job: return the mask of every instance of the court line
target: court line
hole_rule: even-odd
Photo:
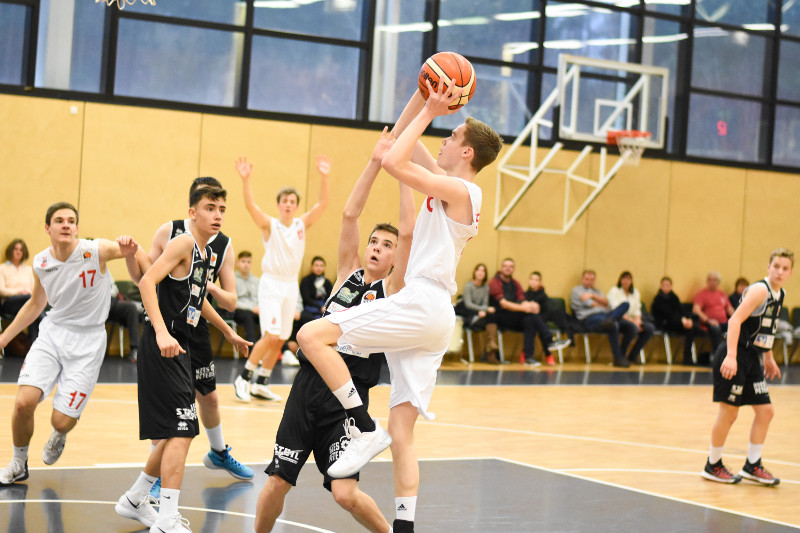
[[[785,526],[795,529],[800,529],[799,525],[732,510],[698,502],[652,492],[602,480],[587,477],[567,471],[556,470],[540,466],[507,459],[493,457],[493,458],[504,462],[557,474],[575,478],[590,482],[664,499],[719,511],[757,520]],[[692,474],[699,477],[699,473]],[[770,490],[766,486],[764,490]]]
[[[19,500],[0,500],[0,504],[29,503],[45,503],[68,504],[85,504],[108,505],[115,505],[119,502],[112,502],[92,500],[85,500],[43,499],[23,499]],[[255,518],[254,514],[214,509],[184,506],[178,506],[178,509],[220,514],[245,518]],[[333,531],[320,528],[307,524],[281,519],[279,517],[276,521],[287,525],[294,526],[319,533],[336,533]]]

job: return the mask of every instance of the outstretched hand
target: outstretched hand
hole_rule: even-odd
[[[438,90],[434,91],[429,79],[425,80],[429,92],[429,96],[425,105],[425,109],[427,109],[436,116],[449,115],[455,113],[459,109],[450,109],[450,106],[456,103],[466,89],[465,87],[449,86],[440,81]]]
[[[130,236],[125,235],[117,238],[116,241],[119,245],[120,251],[123,257],[131,257],[135,254],[139,247],[138,243]]]
[[[235,167],[240,176],[244,180],[249,179],[251,175],[253,167],[253,164],[248,161],[246,156],[241,156],[236,159],[235,163]]]
[[[382,130],[380,137],[373,150],[372,158],[374,161],[381,162],[383,158],[396,140],[392,133],[388,131],[388,126]]]
[[[323,154],[317,154],[316,159],[316,164],[318,172],[323,176],[326,177],[330,175],[331,167],[331,159],[327,156]]]
[[[242,338],[232,330],[225,334],[225,338],[231,343],[240,355],[247,357],[249,351],[249,347],[254,344]]]

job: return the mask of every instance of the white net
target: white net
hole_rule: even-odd
[[[624,164],[635,166],[639,164],[643,153],[647,146],[648,140],[651,135],[649,132],[639,131],[617,131],[615,132],[609,132],[609,139],[618,146],[620,154],[624,159]]]
[[[126,5],[130,5],[135,4],[137,0],[95,0],[95,3],[105,2],[108,7],[116,3],[119,10],[123,10]],[[154,6],[156,5],[156,0],[139,0],[144,4],[148,4]]]

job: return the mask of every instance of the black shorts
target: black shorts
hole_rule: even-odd
[[[744,405],[755,405],[770,404],[771,402],[767,388],[767,383],[764,371],[763,360],[763,354],[759,350],[737,347],[737,372],[730,381],[721,376],[721,365],[727,353],[727,347],[724,343],[719,346],[714,355],[713,368],[713,379],[714,385],[713,402],[721,402],[738,407]]]
[[[137,361],[140,440],[155,440],[176,437],[195,437],[199,432],[199,428],[195,403],[195,393],[190,362],[190,354],[186,338],[172,333],[187,353],[171,358],[162,357],[155,339],[155,332],[148,322],[144,325],[139,355]]]
[[[310,365],[303,363],[295,378],[285,405],[284,413],[277,431],[274,456],[265,471],[269,475],[277,475],[292,485],[296,485],[300,471],[312,451],[319,471],[323,474],[323,486],[330,491],[332,479],[326,473],[331,464],[337,460],[349,440],[345,435],[344,425],[346,417],[344,409],[317,372]],[[356,382],[356,388],[365,405],[368,406],[368,388]],[[358,480],[360,475],[357,473],[347,478]]]
[[[191,357],[191,365],[193,374],[194,386],[201,395],[205,396],[216,390],[216,380],[215,367],[213,359],[213,353],[210,342],[209,327],[205,319],[201,319],[197,326],[193,329],[192,333],[188,340]]]

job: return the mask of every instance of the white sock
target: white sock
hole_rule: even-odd
[[[180,494],[180,489],[166,489],[162,487],[161,492],[159,512],[158,514],[159,518],[164,517],[172,517],[178,513],[178,502]]]
[[[723,450],[723,446],[717,447],[711,445],[709,453],[709,463],[713,465],[720,461],[722,457]]]
[[[223,435],[221,424],[213,428],[206,428],[206,431],[210,445],[213,450],[218,452],[222,452],[227,449]]]
[[[351,379],[341,387],[335,391],[332,392],[345,409],[352,409],[361,405],[364,405]]]
[[[134,484],[126,493],[131,501],[136,502],[135,498],[139,497],[143,494],[148,494],[152,488],[157,478],[147,475],[143,470]]]
[[[271,377],[272,369],[261,367],[258,371],[257,375],[259,376],[263,376],[267,378]]]
[[[411,497],[396,497],[395,500],[396,512],[395,519],[402,520],[413,522],[415,518],[415,511],[417,496],[413,496]]]
[[[747,457],[750,464],[756,464],[760,459],[762,455],[763,444],[755,444],[751,442],[749,444]]]
[[[24,462],[28,460],[28,445],[23,447],[13,447],[13,457],[20,460]]]
[[[255,371],[258,365],[252,363],[248,360],[245,364],[245,369],[251,371]]]

